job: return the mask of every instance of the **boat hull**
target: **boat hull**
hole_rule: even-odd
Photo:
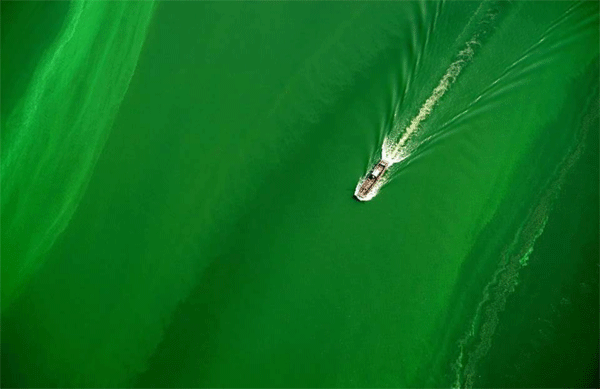
[[[382,179],[385,173],[390,165],[388,161],[380,160],[373,168],[368,174],[354,195],[355,198],[360,201],[367,201],[374,197],[376,191],[378,187],[377,183],[378,184]]]

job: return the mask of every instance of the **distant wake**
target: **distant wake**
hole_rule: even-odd
[[[469,329],[459,341],[459,354],[454,364],[455,378],[452,388],[471,388],[475,386],[476,379],[480,374],[478,370],[478,365],[487,354],[492,346],[492,340],[499,322],[499,315],[505,308],[507,299],[514,290],[518,282],[520,271],[527,263],[534,249],[535,243],[544,231],[554,202],[558,196],[568,173],[583,153],[587,134],[597,121],[598,113],[597,108],[584,118],[582,129],[577,143],[563,159],[555,175],[547,188],[542,194],[538,203],[516,233],[511,243],[506,246],[501,254],[498,266],[491,280],[485,287],[483,291],[483,296],[476,309],[475,314]]]
[[[1,195],[2,229],[2,311],[6,309],[18,294],[27,281],[43,262],[43,256],[68,224],[80,201],[133,75],[154,9],[154,2],[97,2],[73,1],[64,27],[39,64],[21,101],[10,114],[3,129]]]

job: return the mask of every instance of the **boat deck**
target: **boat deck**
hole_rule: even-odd
[[[374,167],[363,182],[361,186],[355,195],[356,199],[363,201],[368,199],[370,193],[374,188],[377,182],[380,181],[384,174],[387,170],[389,166],[389,163],[381,159]]]

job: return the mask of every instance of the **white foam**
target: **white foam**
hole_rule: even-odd
[[[413,118],[408,127],[402,132],[402,136],[396,141],[393,140],[393,134],[385,138],[382,148],[383,155],[394,163],[398,163],[410,155],[404,148],[410,137],[420,129],[420,125],[431,113],[434,107],[449,89],[461,72],[465,65],[469,63],[473,56],[474,52],[473,46],[480,43],[474,38],[467,43],[465,48],[459,52],[458,57],[449,67],[430,96],[421,107],[417,115]]]

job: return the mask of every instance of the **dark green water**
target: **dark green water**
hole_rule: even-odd
[[[598,385],[599,170],[598,165],[599,6],[597,2],[130,2],[1,2],[2,31],[2,387],[581,387]],[[351,198],[358,181],[381,154],[383,139],[397,140],[409,134],[398,149],[404,159],[393,166],[388,182],[371,202],[359,203]]]

